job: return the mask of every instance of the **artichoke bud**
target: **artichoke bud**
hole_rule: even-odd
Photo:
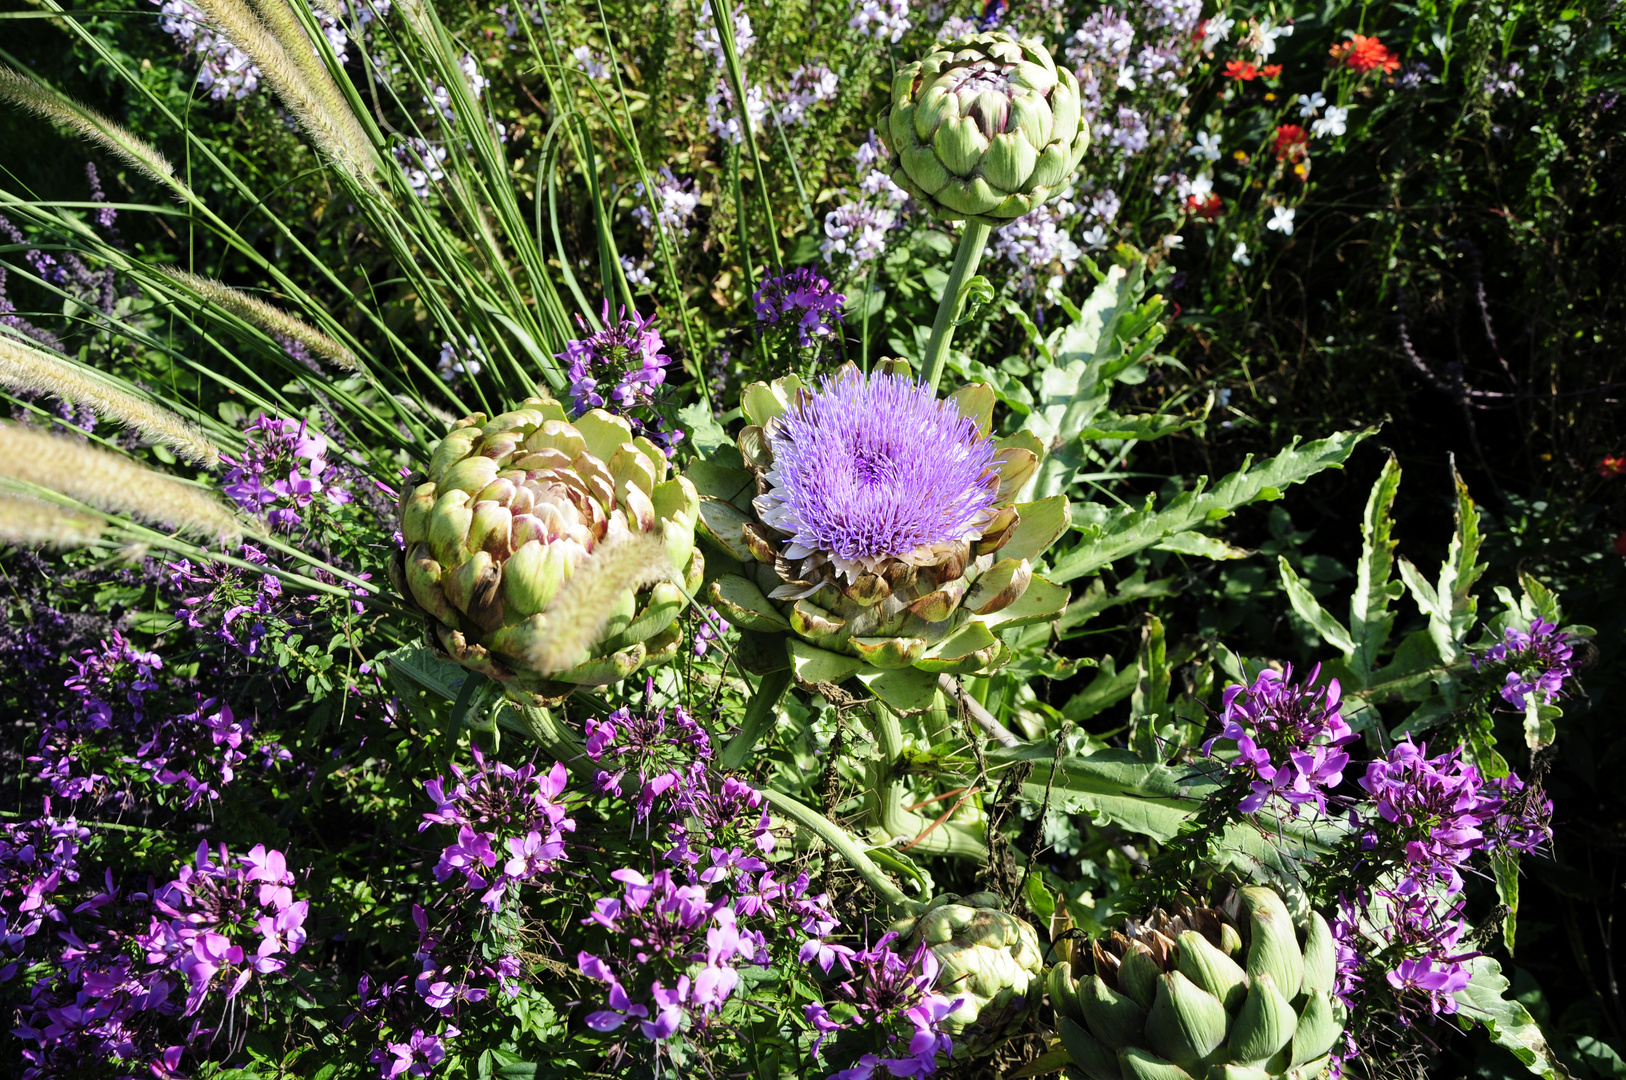
[[[1251,936],[1245,968],[1251,979],[1267,973],[1284,996],[1297,996],[1304,978],[1304,961],[1290,916],[1281,900],[1274,891],[1258,887],[1248,887],[1239,891],[1244,905],[1249,909]]]
[[[454,566],[460,563],[464,556],[464,543],[473,519],[473,508],[468,505],[468,493],[458,490],[447,491],[438,498],[432,511],[427,538],[430,551],[440,564]]]
[[[1225,1042],[1229,1019],[1220,1000],[1195,985],[1177,970],[1159,977],[1154,1003],[1147,1015],[1145,1030],[1147,1046],[1161,1056],[1184,1067],[1190,1067],[1204,1061]]]
[[[1279,991],[1271,974],[1262,972],[1252,976],[1248,996],[1237,1018],[1231,1033],[1230,1046],[1232,1061],[1244,1064],[1261,1064],[1269,1061],[1293,1039],[1298,1026],[1298,1018],[1292,1007]]]
[[[1120,1051],[1118,1057],[1123,1080],[1194,1080],[1190,1073],[1173,1063],[1134,1047]]]
[[[1107,1048],[1084,1028],[1069,1018],[1063,1017],[1058,1024],[1059,1033],[1064,1047],[1072,1060],[1089,1080],[1123,1080],[1117,1055]]]
[[[1206,1080],[1271,1080],[1271,1074],[1259,1067],[1231,1064],[1218,1064],[1210,1066]]]
[[[1244,1002],[1247,992],[1247,978],[1243,969],[1196,931],[1188,930],[1180,933],[1177,940],[1177,969],[1195,984],[1219,1000],[1228,1011],[1234,1011]]]
[[[1123,956],[1117,976],[1119,988],[1144,1008],[1151,1009],[1156,996],[1157,982],[1163,970],[1149,947],[1140,941],[1129,942],[1129,951]]]
[[[1219,947],[1226,956],[1234,959],[1243,953],[1243,943],[1239,931],[1234,925],[1225,921],[1221,926]]]
[[[1084,1018],[1078,1003],[1076,984],[1072,974],[1071,965],[1066,961],[1060,961],[1051,968],[1047,975],[1047,989],[1051,1003],[1059,1016],[1077,1023],[1083,1022]]]
[[[1305,941],[1302,950],[1304,969],[1302,991],[1308,993],[1331,991],[1336,981],[1337,967],[1337,954],[1335,941],[1326,920],[1317,912],[1312,911],[1309,915]]]
[[[418,483],[409,494],[404,496],[400,506],[402,540],[408,548],[417,543],[427,539],[430,520],[436,499],[436,486],[430,483]]]
[[[1098,974],[1085,981],[1081,980],[1078,987],[1078,1000],[1089,1030],[1114,1051],[1129,1046],[1141,1038],[1147,1014],[1145,1010],[1131,998],[1110,988]]]
[[[1326,991],[1313,991],[1309,995],[1291,1042],[1290,1067],[1299,1067],[1327,1053],[1333,1046],[1344,1027],[1342,1007],[1333,1001]]]

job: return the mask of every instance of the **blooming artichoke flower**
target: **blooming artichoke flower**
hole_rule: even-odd
[[[920,676],[907,685],[894,679],[885,684],[902,696],[896,706],[915,709],[939,675],[994,670],[1009,653],[997,630],[1056,617],[1065,606],[1067,591],[1034,575],[1032,564],[1069,524],[1064,496],[1018,505],[1015,495],[1037,468],[1042,445],[1025,431],[999,440],[990,433],[993,396],[989,387],[974,384],[943,400],[893,366],[865,377],[849,365],[810,390],[794,376],[746,388],[742,407],[751,423],[738,437],[744,471],[704,462],[690,472],[703,492],[701,534],[740,562],[710,583],[710,598],[727,620],[751,632],[792,633],[792,660],[806,684],[910,669]]]
[[[1056,964],[1047,979],[1064,1046],[1075,1064],[1068,1075],[1093,1080],[1261,1080],[1314,1080],[1327,1068],[1329,1052],[1344,1028],[1345,1011],[1333,994],[1337,972],[1336,944],[1326,920],[1311,910],[1297,927],[1281,897],[1268,887],[1244,887],[1221,909],[1178,903],[1172,915],[1159,910],[1143,923],[1131,921],[1075,958],[1076,965]]]
[[[1020,41],[1003,31],[972,34],[938,46],[923,58],[899,69],[894,78],[891,101],[878,120],[882,137],[899,161],[891,179],[944,220],[969,219],[998,226],[1024,215],[1054,197],[1072,178],[1088,145],[1090,133],[1082,115],[1079,86],[1071,71],[1058,67],[1037,40]]]
[[[558,401],[531,397],[519,408],[490,419],[480,412],[457,422],[435,449],[427,472],[407,482],[398,508],[404,550],[391,561],[391,576],[401,594],[423,611],[439,644],[457,662],[522,691],[560,697],[579,685],[604,685],[675,656],[682,637],[676,619],[702,580],[704,560],[693,544],[699,496],[685,477],[667,478],[667,455],[618,416],[594,408],[571,423]],[[661,581],[648,588],[614,587],[615,581],[601,581],[609,593],[592,598],[593,616],[609,615],[597,640],[559,666],[550,649],[565,624],[583,613],[549,612],[562,587],[606,544],[640,535],[659,537],[671,567],[684,581]]]
[[[935,897],[922,915],[898,921],[892,928],[914,944],[923,942],[938,961],[939,975],[933,991],[958,1003],[940,1026],[954,1038],[956,1056],[982,1056],[990,1053],[1015,1034],[1036,1011],[1044,992],[1043,953],[1033,926],[1003,910],[1002,898],[993,893],[977,893],[966,896],[947,894]]]

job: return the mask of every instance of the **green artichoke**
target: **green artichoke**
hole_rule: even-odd
[[[595,409],[572,422],[558,401],[531,397],[517,409],[489,419],[478,413],[457,422],[435,449],[427,472],[409,479],[399,503],[399,524],[404,546],[389,566],[397,590],[425,614],[435,640],[456,662],[520,690],[544,697],[562,697],[579,685],[605,685],[675,656],[683,635],[676,620],[703,579],[704,560],[693,544],[699,498],[692,484],[682,476],[667,479],[667,456],[620,417]],[[609,614],[598,640],[563,665],[538,666],[559,626],[549,625],[549,606],[565,584],[603,545],[637,534],[660,536],[667,559],[684,582],[661,581],[648,588],[620,588],[594,604],[594,616]]]
[[[1336,945],[1325,919],[1312,911],[1297,928],[1281,897],[1268,887],[1244,887],[1221,909],[1179,903],[1171,914],[1158,910],[1144,923],[1129,922],[1122,931],[1092,942],[1088,953],[1053,967],[1047,980],[1063,1043],[1071,1058],[1070,1080],[1313,1080],[1327,1068],[1328,1053],[1344,1029],[1345,1010],[1332,995],[1336,973]]]
[[[1043,444],[1025,431],[997,440],[990,431],[994,396],[989,386],[974,384],[941,401],[907,376],[907,366],[895,362],[866,377],[850,365],[812,389],[793,376],[746,387],[742,408],[750,422],[738,439],[742,470],[717,461],[700,463],[689,471],[701,493],[701,535],[733,559],[720,560],[708,597],[728,621],[747,631],[790,635],[792,664],[805,685],[857,676],[897,709],[915,710],[929,703],[939,675],[993,671],[1009,656],[1000,630],[1055,618],[1066,607],[1067,590],[1033,574],[1033,564],[1070,523],[1065,496],[1017,504],[1016,495],[1037,467]]]
[[[1058,68],[1043,45],[998,31],[970,35],[937,47],[922,59],[900,68],[894,78],[891,100],[878,119],[881,136],[898,160],[891,179],[941,217],[948,220],[970,219],[997,226],[1021,217],[1058,194],[1073,176],[1089,143],[1089,130],[1082,114],[1078,83],[1069,69]]]
[[[1001,898],[993,893],[977,893],[965,896],[947,894],[935,897],[922,915],[900,921],[891,927],[906,938],[911,948],[923,940],[939,962],[940,969],[935,991],[949,998],[961,998],[959,1007],[947,1017],[942,1027],[955,1039],[955,1056],[985,1056],[1018,1032],[1037,1010],[1044,992],[1043,953],[1033,926],[1003,910]]]

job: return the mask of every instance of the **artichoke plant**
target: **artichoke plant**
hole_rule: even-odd
[[[953,220],[967,219],[997,226],[1024,215],[1061,192],[1075,172],[1089,143],[1089,130],[1082,114],[1078,82],[1068,69],[1058,67],[1041,44],[999,31],[968,35],[935,48],[924,57],[897,70],[890,103],[882,112],[878,128],[898,162],[892,180],[942,218]]]
[[[1033,574],[1033,563],[1069,525],[1065,496],[1018,504],[1016,496],[1038,465],[1042,444],[1026,431],[998,439],[991,433],[992,389],[977,383],[941,400],[893,364],[866,377],[849,365],[811,389],[793,375],[745,389],[742,408],[750,422],[738,439],[744,470],[707,462],[691,472],[701,489],[701,534],[737,560],[710,583],[709,598],[730,622],[747,630],[790,635],[793,664],[804,684],[908,671],[907,678],[882,679],[871,688],[898,708],[922,708],[940,675],[992,671],[1008,657],[1001,628],[1055,618],[1065,606],[1068,591]]]
[[[435,641],[456,661],[522,692],[558,698],[579,685],[606,685],[675,655],[682,637],[676,619],[701,583],[705,561],[693,544],[699,497],[687,478],[669,477],[666,455],[617,416],[596,408],[572,422],[558,401],[531,397],[517,409],[488,419],[480,412],[457,422],[436,447],[426,473],[410,478],[401,495],[399,525],[405,548],[391,561],[391,576],[398,590],[426,615]],[[683,581],[661,581],[648,588],[620,587],[594,599],[592,617],[608,617],[597,639],[562,664],[544,661],[566,618],[561,614],[550,624],[550,606],[573,575],[605,545],[637,534],[660,537],[669,566]]]
[[[1048,976],[1048,988],[1057,1011],[1062,1042],[1072,1060],[1071,1080],[1252,1080],[1313,1080],[1327,1068],[1328,1054],[1344,1028],[1344,1009],[1332,994],[1337,970],[1335,941],[1326,921],[1312,910],[1297,927],[1281,897],[1268,887],[1243,887],[1222,910],[1183,903],[1096,941],[1071,964],[1059,962]]]
[[[936,992],[959,1002],[957,1008],[945,1019],[943,1027],[954,1039],[956,1056],[981,1056],[990,1053],[1022,1028],[1039,1006],[1044,992],[1043,953],[1034,927],[1004,910],[1000,896],[985,892],[962,896],[946,894],[935,897],[921,915],[901,920],[892,926],[914,946],[923,940],[940,964]]]

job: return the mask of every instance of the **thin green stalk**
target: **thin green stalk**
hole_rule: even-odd
[[[591,781],[597,770],[595,762],[588,756],[586,748],[574,731],[555,717],[549,709],[534,705],[523,705],[518,710],[520,720],[518,726],[505,720],[514,710],[503,710],[499,715],[499,722],[530,737],[580,779]]]
[[[776,706],[792,682],[792,672],[788,669],[764,674],[747,706],[738,732],[725,748],[718,761],[723,769],[732,770],[742,768],[756,745],[773,726]]]
[[[737,49],[731,12],[722,0],[709,0],[713,18],[724,53],[727,76],[735,101],[736,110],[756,180],[762,208],[764,226],[767,232],[772,262],[776,270],[782,270],[782,260],[772,210],[771,200],[753,127],[750,121],[744,76]]]
[[[992,228],[978,221],[967,221],[956,251],[955,259],[942,293],[928,344],[922,359],[923,378],[928,388],[935,391],[940,382],[946,362],[955,324],[960,314],[966,284],[975,272]]]

